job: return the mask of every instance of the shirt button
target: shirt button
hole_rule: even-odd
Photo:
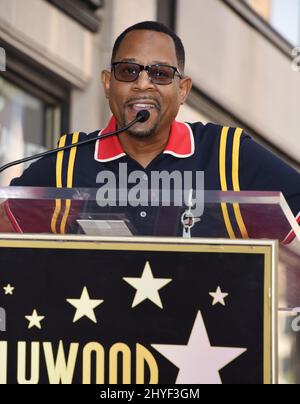
[[[144,181],[148,181],[148,176],[145,174],[144,173],[143,179]]]
[[[147,217],[147,213],[144,211],[143,210],[140,214],[140,215],[142,218],[146,218]]]

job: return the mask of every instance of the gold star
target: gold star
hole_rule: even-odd
[[[13,295],[14,289],[16,288],[12,287],[9,283],[6,287],[3,287],[4,291],[5,291],[5,295]]]
[[[220,304],[224,306],[226,306],[225,301],[224,299],[230,295],[227,293],[223,293],[220,287],[218,287],[215,293],[212,292],[208,294],[214,299],[212,305],[215,306],[216,304]]]
[[[158,291],[172,281],[172,279],[154,278],[149,261],[146,264],[141,278],[123,278],[123,280],[129,284],[137,290],[132,306],[132,309],[138,305],[142,302],[147,299],[151,300],[152,302],[162,309],[163,307]]]
[[[84,287],[80,299],[66,299],[66,301],[76,308],[75,317],[74,315],[73,323],[77,322],[77,321],[83,317],[87,317],[96,324],[97,322],[94,312],[94,309],[104,302],[104,300],[94,300],[90,299],[87,287]]]
[[[41,329],[41,324],[40,324],[42,320],[44,320],[45,317],[43,316],[39,316],[36,310],[33,310],[33,312],[31,316],[25,316],[25,317],[29,322],[28,330],[34,327],[38,327],[36,328]]]

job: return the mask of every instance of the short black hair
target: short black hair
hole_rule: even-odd
[[[159,32],[164,33],[170,36],[173,40],[175,46],[177,59],[179,67],[183,73],[185,66],[185,50],[182,41],[175,32],[163,24],[155,21],[145,21],[136,24],[126,29],[116,40],[113,48],[112,55],[112,63],[114,60],[122,42],[128,33],[132,31],[139,30],[146,30]]]

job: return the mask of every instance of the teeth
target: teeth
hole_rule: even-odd
[[[153,109],[156,107],[152,104],[134,104],[134,107],[138,108],[149,109]]]

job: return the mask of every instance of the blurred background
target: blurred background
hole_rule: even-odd
[[[187,53],[187,73],[194,79],[194,87],[189,101],[182,109],[178,120],[210,122],[242,126],[250,134],[297,168],[300,168],[300,145],[298,132],[300,127],[299,99],[300,89],[300,67],[295,69],[295,55],[292,50],[300,44],[300,0],[0,0],[0,46],[6,51],[6,72],[0,72],[0,164],[32,154],[54,146],[60,134],[76,131],[90,132],[102,127],[109,118],[110,114],[101,86],[100,77],[101,70],[108,67],[113,43],[119,33],[130,25],[143,20],[158,20],[172,28],[182,37]],[[0,186],[6,186],[12,177],[18,176],[24,168],[20,166],[7,171],[1,178]]]

